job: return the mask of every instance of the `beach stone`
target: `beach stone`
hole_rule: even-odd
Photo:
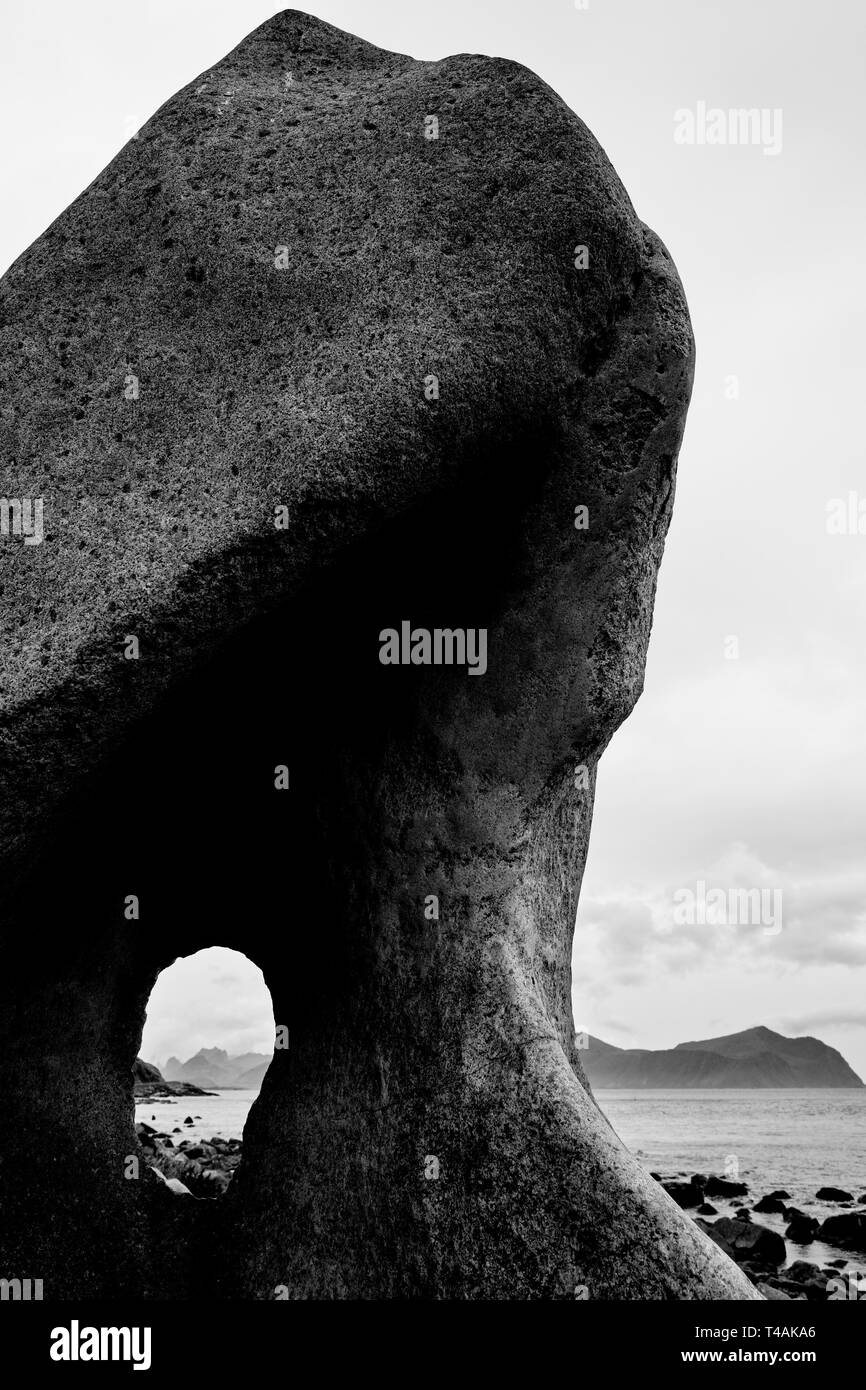
[[[229,1185],[230,1179],[228,1175],[219,1169],[209,1168],[202,1171],[201,1177],[219,1193],[225,1192]]]
[[[717,1215],[718,1213],[717,1209],[708,1203],[704,1202],[699,1207],[697,1212],[701,1215]]]
[[[766,1195],[754,1204],[753,1210],[758,1213],[767,1214],[784,1214],[785,1210],[785,1203],[779,1198],[772,1195]]]
[[[727,1198],[744,1196],[749,1192],[746,1184],[738,1181],[721,1178],[715,1175],[710,1175],[707,1180],[704,1189],[705,1196],[709,1198],[715,1197],[720,1198]]]
[[[778,1189],[768,1194],[768,1198],[771,1199],[790,1200],[792,1194],[782,1189]]]
[[[276,15],[166,104],[3,278],[0,300],[7,493],[46,500],[43,544],[0,544],[3,638],[0,809],[5,981],[0,983],[4,1112],[19,1136],[8,1160],[0,1267],[37,1267],[55,1297],[266,1298],[282,1283],[294,1298],[572,1299],[580,1283],[597,1299],[755,1299],[755,1290],[654,1184],[599,1111],[584,1075],[572,1021],[570,954],[599,756],[638,699],[695,358],[686,302],[670,254],[640,219],[597,141],[541,79],[511,61],[466,54],[431,63],[384,51],[293,10]],[[244,952],[260,967],[293,1047],[275,1056],[249,1120],[236,1188],[207,1218],[171,1221],[121,1174],[131,1134],[131,1073],[154,980],[175,958],[218,943]],[[378,635],[405,620],[487,633],[486,670],[381,664]],[[33,1116],[48,1113],[64,1141],[41,1161]]]
[[[689,1208],[697,1206],[703,1201],[703,1195],[701,1189],[690,1182],[674,1181],[666,1181],[662,1185],[667,1192],[681,1208]]]
[[[777,1276],[777,1267],[764,1261],[747,1259],[740,1262],[740,1266],[752,1281],[757,1284],[769,1278]]]
[[[841,1189],[830,1186],[819,1188],[815,1195],[817,1200],[840,1202],[849,1202],[854,1200],[852,1194]]]
[[[783,1271],[785,1277],[805,1283],[819,1282],[823,1287],[829,1276],[822,1271],[818,1265],[808,1261],[799,1260],[794,1262]]]
[[[213,1150],[210,1145],[196,1144],[188,1147],[185,1152],[187,1157],[191,1159],[199,1159],[207,1157],[209,1158],[213,1156]]]
[[[765,1282],[761,1282],[757,1284],[758,1291],[769,1301],[790,1301],[792,1296],[776,1284]]]
[[[739,1219],[723,1217],[714,1223],[714,1232],[725,1241],[732,1251],[734,1260],[754,1260],[774,1266],[782,1265],[786,1258],[786,1248],[784,1238],[777,1233],[756,1223]]]
[[[866,1252],[866,1214],[854,1212],[833,1215],[824,1220],[819,1227],[816,1238],[821,1242],[852,1251]]]
[[[807,1292],[795,1281],[789,1280],[781,1276],[771,1276],[767,1281],[767,1285],[778,1293],[782,1293],[794,1301],[802,1301],[808,1298]]]
[[[174,1177],[165,1178],[165,1186],[176,1196],[192,1196],[190,1189],[180,1180]]]
[[[799,1212],[790,1220],[785,1232],[786,1239],[798,1244],[807,1244],[813,1241],[817,1233],[820,1224],[818,1220]],[[789,1209],[788,1216],[792,1214]]]

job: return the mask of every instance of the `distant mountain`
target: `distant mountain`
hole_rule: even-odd
[[[155,1084],[162,1083],[164,1079],[160,1071],[155,1065],[148,1063],[140,1058],[136,1058],[133,1067],[133,1073],[134,1081],[147,1084]]]
[[[233,1057],[221,1048],[203,1048],[184,1063],[172,1055],[162,1069],[167,1080],[182,1081],[209,1088],[227,1088],[258,1089],[271,1060],[269,1055],[250,1052]]]
[[[240,1075],[237,1082],[237,1086],[243,1089],[260,1089],[266,1072],[270,1063],[270,1058],[255,1066]]]
[[[155,1098],[178,1095],[197,1095],[208,1094],[205,1090],[189,1082],[176,1082],[166,1081],[158,1068],[140,1058],[136,1058],[133,1064],[134,1093],[136,1097]]]
[[[581,1052],[581,1059],[590,1084],[597,1089],[752,1088],[858,1088],[864,1085],[839,1052],[813,1037],[787,1038],[761,1025],[738,1033],[717,1038],[679,1043],[669,1050],[620,1049],[590,1035],[587,1048]]]

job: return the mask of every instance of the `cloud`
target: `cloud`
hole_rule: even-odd
[[[577,916],[575,938],[575,968],[585,976],[600,970],[618,982],[648,980],[652,975],[689,972],[723,962],[773,970],[840,965],[857,968],[866,966],[866,868],[830,868],[804,877],[788,869],[768,866],[742,842],[732,843],[710,864],[695,864],[693,874],[679,883],[653,884],[615,895],[597,896],[581,902]],[[714,920],[711,894],[719,889],[727,901]],[[744,899],[736,894],[751,894],[751,912],[743,914]],[[690,919],[682,920],[683,904],[694,907]],[[701,911],[702,900],[710,904]]]
[[[269,1053],[273,1048],[274,1024],[272,1001],[261,970],[240,953],[217,946],[180,959],[160,974],[149,999],[140,1055],[159,1065],[171,1054],[185,1060],[203,1047],[220,1046],[232,1055],[253,1051]]]
[[[781,1019],[779,1027],[786,1032],[798,1034],[808,1033],[815,1029],[830,1028],[866,1028],[866,1010],[836,1009],[829,1009]]]

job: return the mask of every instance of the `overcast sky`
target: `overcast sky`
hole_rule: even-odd
[[[866,1080],[866,534],[827,534],[827,503],[855,491],[866,500],[863,412],[866,315],[862,79],[866,8],[833,0],[817,9],[803,0],[613,0],[471,3],[467,0],[310,0],[305,9],[382,46],[431,60],[465,50],[508,56],[536,70],[590,126],[612,160],[640,215],[667,242],[684,280],[698,343],[698,372],[680,468],[674,519],[660,580],[644,697],[601,763],[592,842],[575,944],[576,1021],[619,1045],[659,1046],[763,1023],[789,1032],[813,1032],[841,1049]],[[254,0],[37,1],[0,17],[0,122],[4,215],[0,228],[0,267],[5,268],[97,174],[152,111],[279,7]],[[221,959],[210,970],[189,961],[181,1011],[154,1036],[154,1056],[187,1055],[205,1042],[237,1051],[266,1046],[271,1021],[249,1022],[256,978]],[[770,935],[757,926],[674,926],[673,894],[702,880],[710,886],[781,889],[783,930]],[[697,112],[699,105],[782,111],[771,154],[760,144],[677,144],[675,112]],[[738,658],[725,656],[729,637],[738,639]]]

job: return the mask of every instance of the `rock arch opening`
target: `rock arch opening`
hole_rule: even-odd
[[[150,993],[140,1048],[133,1069],[137,1155],[133,1170],[178,1197],[214,1200],[226,1194],[242,1159],[244,1129],[251,1107],[256,1102],[277,1045],[288,1041],[285,1028],[276,1028],[271,997],[261,969],[240,951],[216,945],[179,958],[160,972]]]

